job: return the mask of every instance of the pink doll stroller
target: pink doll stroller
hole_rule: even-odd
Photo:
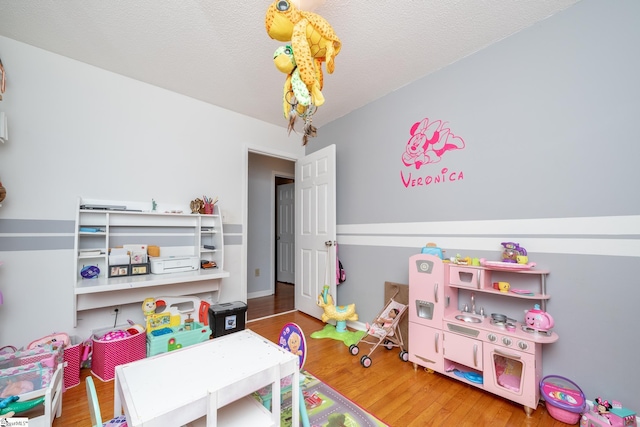
[[[372,347],[368,354],[362,356],[360,360],[361,365],[366,368],[370,367],[372,363],[370,356],[375,350],[381,344],[389,350],[397,347],[401,349],[399,356],[402,361],[408,361],[408,353],[404,348],[404,344],[401,332],[399,328],[399,324],[407,309],[407,305],[395,301],[394,298],[398,292],[396,292],[387,303],[371,325],[367,325],[367,334],[360,339],[358,343],[350,345],[349,350],[351,354],[355,356],[359,353],[359,344],[367,344]]]

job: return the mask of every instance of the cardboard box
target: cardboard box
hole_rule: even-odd
[[[238,301],[235,302],[211,305],[209,308],[209,326],[211,330],[211,337],[215,338],[245,329],[245,322],[247,307],[245,303]]]

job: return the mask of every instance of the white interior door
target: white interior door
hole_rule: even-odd
[[[276,235],[277,243],[277,272],[276,276],[278,282],[290,283],[294,283],[295,277],[295,226],[294,228],[295,188],[294,183],[277,185],[277,197],[278,215]]]
[[[336,160],[335,145],[331,145],[297,161],[295,171],[295,192],[296,196],[295,221],[296,236],[295,243],[295,281],[296,285],[295,300],[295,309],[319,319],[324,311],[317,304],[318,297],[322,291],[324,284],[329,285],[335,304],[338,305],[336,287],[336,256],[335,252],[336,232],[336,181],[335,164]]]

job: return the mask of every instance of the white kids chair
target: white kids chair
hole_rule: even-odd
[[[128,427],[127,421],[125,415],[121,415],[110,420],[105,423],[102,422],[101,413],[93,378],[89,375],[85,381],[90,414],[91,423],[92,427]]]

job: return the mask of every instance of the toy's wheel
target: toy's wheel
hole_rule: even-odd
[[[409,360],[408,353],[407,351],[402,350],[401,352],[400,350],[399,356],[402,361],[407,362]]]
[[[361,365],[366,368],[370,367],[372,363],[372,360],[366,355],[364,355],[360,360]]]
[[[393,349],[393,345],[392,341],[388,340],[385,340],[384,343],[384,345],[387,350],[391,350]]]
[[[353,344],[351,346],[350,344],[349,351],[350,353],[355,356],[356,355],[359,353],[359,349],[357,345]]]

